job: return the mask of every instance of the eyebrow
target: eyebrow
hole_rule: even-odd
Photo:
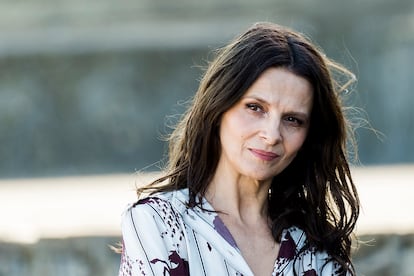
[[[301,118],[308,120],[310,116],[310,112],[309,114],[304,112],[296,111],[289,111],[284,113],[295,116],[303,117]],[[261,103],[269,105],[269,103],[268,101],[264,99],[259,96],[253,95],[249,95],[251,96],[243,96],[242,99],[252,99],[257,101]]]
[[[246,99],[248,98],[256,100],[263,103],[267,103],[268,105],[268,101],[267,101],[264,99],[258,96],[252,95],[254,96],[244,96],[241,98]]]

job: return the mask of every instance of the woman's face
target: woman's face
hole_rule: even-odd
[[[303,144],[307,135],[310,123],[310,117],[313,100],[313,90],[311,84],[305,79],[294,74],[283,68],[270,68],[262,73],[236,104],[224,113],[221,120],[220,129],[221,154],[218,165],[218,169],[233,174],[237,177],[245,177],[261,181],[269,180],[284,170],[292,161]]]

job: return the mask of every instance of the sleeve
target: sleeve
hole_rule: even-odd
[[[320,274],[318,275],[327,275],[332,276],[330,275],[337,276],[349,276],[351,275],[349,271],[345,270],[337,261],[333,260],[331,260],[327,262],[323,260],[320,260],[320,264],[319,266]]]
[[[336,261],[331,259],[329,255],[325,251],[319,252],[318,251],[309,254],[305,254],[298,259],[300,260],[299,265],[301,266],[299,270],[304,272],[303,276],[304,275],[330,276],[338,276],[342,275],[344,276],[348,276],[351,274],[344,270],[342,266]]]
[[[153,206],[146,204],[138,204],[124,211],[122,219],[122,236],[123,244],[121,260],[119,272],[119,276],[154,275],[174,275],[178,267],[182,268],[185,263],[177,251],[176,246],[169,232],[172,231],[167,226],[164,216]]]

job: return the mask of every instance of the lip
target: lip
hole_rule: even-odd
[[[255,156],[262,160],[267,161],[271,161],[279,157],[279,155],[273,152],[270,152],[257,149],[250,149],[250,150],[254,156]]]

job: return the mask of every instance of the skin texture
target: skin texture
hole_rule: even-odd
[[[267,211],[268,192],[273,177],[281,172],[290,164],[305,141],[309,126],[309,120],[312,108],[313,94],[311,84],[305,79],[294,74],[283,68],[269,68],[262,73],[236,104],[223,114],[220,124],[220,132],[221,154],[215,175],[207,190],[207,198],[215,209],[220,212],[220,216],[234,237],[245,258],[253,271],[257,275],[270,275],[278,251],[270,230]]]

